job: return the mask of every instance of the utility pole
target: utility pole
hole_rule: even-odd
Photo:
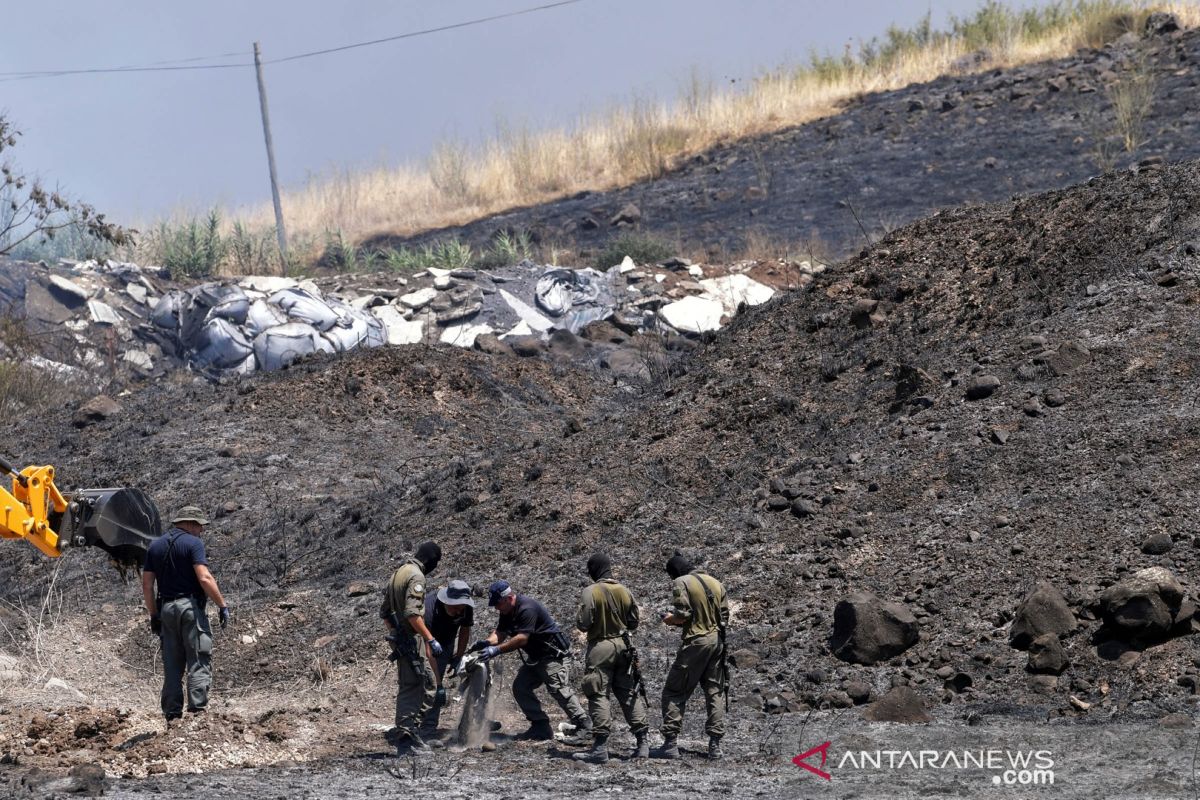
[[[278,242],[281,258],[286,273],[287,239],[282,210],[272,138],[270,127],[267,98],[263,72],[260,46],[258,42],[253,42],[253,49],[263,129],[267,153]]]

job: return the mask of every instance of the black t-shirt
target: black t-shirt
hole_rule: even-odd
[[[464,613],[456,617],[450,615],[447,611],[445,605],[437,599],[437,592],[430,592],[426,595],[424,620],[432,635],[448,653],[452,655],[459,628],[473,628],[473,608],[469,606],[464,606]]]
[[[192,597],[203,600],[205,596],[194,571],[194,565],[207,565],[204,544],[199,538],[178,528],[172,528],[167,533],[153,541],[148,549],[143,570],[154,573],[159,597],[167,600],[183,597]]]
[[[539,660],[549,655],[557,655],[563,644],[561,630],[548,611],[539,601],[519,593],[516,598],[516,606],[510,615],[500,615],[497,630],[503,637],[507,638],[523,633],[530,637],[524,648],[531,659]]]

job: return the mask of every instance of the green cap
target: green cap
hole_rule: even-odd
[[[179,510],[171,520],[172,523],[187,522],[194,522],[203,525],[209,524],[209,521],[198,507],[189,505],[181,508]]]

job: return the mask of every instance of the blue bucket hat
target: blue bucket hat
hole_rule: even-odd
[[[497,580],[490,585],[488,591],[489,595],[488,606],[493,607],[497,606],[501,598],[509,596],[514,593],[509,583],[503,580]]]

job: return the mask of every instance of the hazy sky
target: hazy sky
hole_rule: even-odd
[[[846,43],[881,34],[891,22],[908,25],[930,10],[936,22],[974,11],[980,0],[586,0],[577,4],[473,27],[265,67],[278,164],[285,188],[332,169],[422,159],[440,137],[476,140],[495,130],[499,119],[536,128],[565,122],[638,93],[666,99],[674,94],[695,68],[716,82],[749,79],[762,70],[805,57],[812,50],[840,52]],[[11,160],[124,221],[186,207],[270,201],[253,67],[238,69],[68,76],[15,80],[0,74],[0,108],[25,134]],[[541,5],[549,0],[451,0],[416,2],[297,0],[210,0],[188,3],[136,0],[103,3],[51,0],[39,2],[4,2],[4,42],[0,49],[0,73],[140,65],[237,52],[222,62],[250,61],[251,42],[259,40],[267,60]]]

